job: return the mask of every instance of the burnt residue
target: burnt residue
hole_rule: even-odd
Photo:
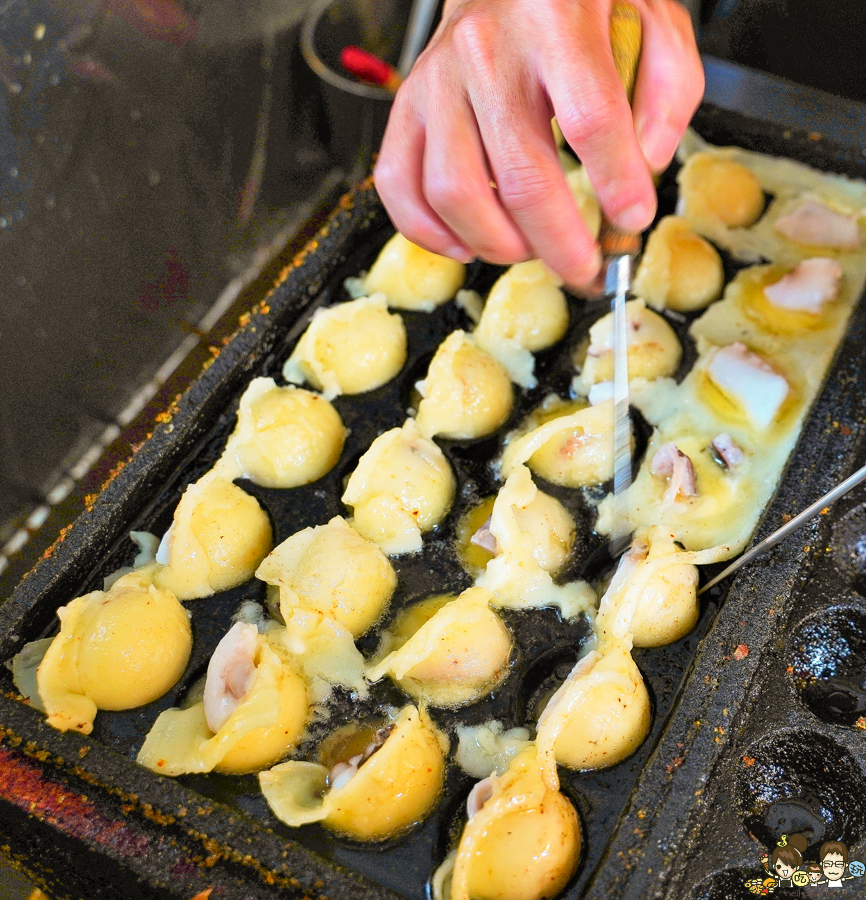
[[[830,730],[835,723],[815,720],[796,685],[785,628],[840,599],[828,586],[810,592],[801,578],[827,534],[804,540],[801,532],[738,579],[729,603],[720,589],[705,600],[696,631],[673,646],[634,653],[654,700],[652,734],[633,756],[604,772],[562,773],[563,787],[579,809],[586,844],[581,868],[564,897],[644,897],[668,890],[671,896],[737,896],[736,880],[755,866],[741,808],[723,799],[740,789],[769,834],[781,824],[806,819],[809,798],[767,794],[785,767],[768,755],[765,780],[742,780],[743,758],[761,747],[767,729],[799,716]],[[62,838],[112,860],[153,887],[149,895],[186,900],[204,887],[197,873],[208,871],[224,896],[396,897],[426,897],[428,878],[456,838],[471,780],[452,765],[440,807],[428,821],[402,839],[374,849],[336,838],[317,825],[291,830],[272,818],[253,777],[196,776],[165,780],[131,763],[156,715],[188,692],[241,601],[265,599],[263,585],[253,583],[192,603],[195,652],[183,679],[166,697],[138,711],[99,714],[92,738],[55,733],[20,703],[0,697],[0,722],[13,723],[37,779],[32,797],[14,780],[10,793],[49,810],[55,775],[73,800],[93,804],[95,834],[115,835],[117,821],[131,828],[131,848],[145,836],[150,852],[122,858],[92,835],[70,831]],[[134,557],[130,528],[164,532],[183,488],[214,464],[232,427],[239,396],[253,375],[276,376],[315,307],[347,299],[341,280],[368,267],[392,230],[369,184],[352,195],[224,350],[66,537],[0,611],[0,658],[53,629],[55,610]],[[433,592],[458,592],[471,584],[454,550],[454,529],[464,511],[499,488],[491,463],[504,435],[550,392],[568,396],[575,352],[591,323],[606,311],[603,304],[571,296],[572,327],[563,343],[536,357],[540,388],[516,392],[515,412],[500,432],[489,440],[440,442],[461,482],[454,508],[440,528],[425,537],[422,553],[397,558],[398,592],[380,624],[359,644],[368,656],[399,609]],[[433,314],[405,313],[410,357],[401,377],[369,394],[334,401],[351,432],[341,463],[320,482],[288,492],[241,483],[269,513],[278,539],[342,513],[342,483],[376,434],[402,423],[415,383],[441,340],[453,329],[472,327],[462,310],[450,303]],[[509,676],[484,699],[459,710],[433,710],[437,722],[452,738],[459,723],[478,724],[495,715],[508,727],[525,724],[565,676],[590,632],[585,622],[565,623],[554,610],[502,613],[516,645]],[[855,423],[866,418],[860,397],[849,389],[859,374],[859,349],[866,338],[866,316],[858,313],[773,507],[761,527],[763,534],[811,500],[843,472],[858,447]],[[790,155],[853,174],[866,168],[843,151],[717,110],[704,109],[698,127],[712,141]],[[592,498],[580,492],[542,485],[568,506],[580,533],[567,575],[601,578],[611,565],[605,542],[592,534]],[[326,731],[351,717],[374,717],[406,697],[388,680],[375,685],[364,704],[338,690],[330,700],[331,721],[311,733],[298,752],[311,758]],[[863,831],[861,809],[850,797],[864,786],[856,779],[832,795],[844,833],[855,840]],[[862,772],[854,738],[862,733],[848,726],[844,740],[820,732],[805,757],[786,771],[822,755],[825,738]],[[503,269],[474,263],[466,286],[485,293]],[[683,375],[696,351],[686,333],[692,317],[666,314],[684,345]],[[674,169],[660,185],[660,215],[674,210]],[[846,590],[858,588],[829,557],[826,564]],[[58,827],[42,816],[32,834],[58,834]],[[819,682],[818,668],[803,657],[803,673]],[[815,728],[804,720],[798,725],[811,741]],[[760,690],[764,684],[775,705],[771,711]],[[725,257],[726,276],[739,266]],[[698,834],[713,849],[702,852]]]

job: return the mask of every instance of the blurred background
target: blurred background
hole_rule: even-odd
[[[380,90],[354,88],[339,75],[338,50],[353,42],[398,64],[412,0],[9,0],[0,4],[0,319],[0,567],[0,602],[97,490],[118,461],[128,457],[172,398],[194,379],[246,310],[259,300],[346,188],[367,171],[387,117],[388,99]],[[722,0],[702,3],[689,3],[704,52],[843,97],[866,100],[866,75],[856,43],[866,32],[866,5],[860,0]],[[0,900],[25,897],[32,887],[0,867]],[[306,21],[306,61],[300,44]]]

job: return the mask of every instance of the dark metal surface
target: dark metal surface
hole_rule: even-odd
[[[110,860],[108,871],[134,883],[141,896],[187,898],[206,885],[219,888],[220,896],[274,896],[277,890],[300,896],[424,896],[426,880],[442,857],[469,780],[454,770],[441,810],[405,841],[373,852],[341,841],[314,827],[291,831],[270,817],[252,778],[188,777],[171,782],[131,763],[150,724],[197,673],[242,598],[261,598],[261,588],[252,583],[189,606],[195,617],[196,651],[187,676],[168,696],[140,711],[99,715],[93,737],[57,733],[11,695],[0,698],[3,764],[0,768],[0,822],[36,873],[48,879],[39,857],[46,847],[70,862],[74,889],[87,894],[96,860]],[[654,721],[650,737],[633,757],[605,772],[563,774],[564,787],[578,805],[586,838],[585,858],[567,897],[693,896],[698,881],[715,878],[731,862],[745,870],[756,862],[759,845],[751,841],[735,797],[751,796],[736,761],[779,722],[795,729],[804,751],[801,767],[827,754],[816,733],[848,748],[854,766],[840,770],[851,784],[837,790],[854,838],[862,839],[855,796],[864,794],[862,733],[848,725],[823,725],[802,707],[797,689],[775,670],[788,637],[783,629],[805,602],[809,613],[820,612],[831,589],[802,595],[795,585],[803,569],[825,544],[797,535],[740,578],[718,616],[721,592],[711,592],[696,631],[674,646],[635,654],[654,697]],[[341,279],[368,265],[389,233],[388,223],[369,186],[352,196],[261,307],[73,528],[0,610],[0,660],[54,627],[54,611],[134,555],[127,535],[131,526],[165,530],[182,487],[213,463],[231,426],[237,398],[253,374],[275,374],[304,325],[298,319],[315,303],[339,300]],[[297,491],[269,491],[249,486],[274,518],[277,539],[340,511],[338,485],[376,433],[402,421],[413,380],[421,376],[438,341],[452,328],[467,324],[453,304],[430,316],[406,314],[411,358],[400,380],[362,398],[341,398],[336,404],[353,432],[342,461],[328,479]],[[864,398],[851,388],[859,373],[866,312],[859,310],[762,530],[771,530],[781,515],[799,509],[852,466],[859,452]],[[439,713],[436,718],[449,731],[458,719],[481,722],[492,713],[520,725],[536,689],[550,678],[582,635],[552,614],[512,614],[506,616],[518,643],[518,663],[505,683],[489,698],[459,714]],[[433,589],[428,570],[440,571],[434,588],[456,590],[470,583],[453,558],[453,523],[472,500],[494,490],[487,462],[496,449],[496,440],[443,443],[462,485],[448,524],[426,540],[423,556],[398,559],[398,606]],[[777,127],[706,107],[695,122],[708,139],[786,155],[849,174],[865,174],[862,156],[800,132],[783,136]],[[573,302],[573,327],[564,345],[539,356],[540,390],[521,393],[511,425],[550,390],[567,391],[570,352],[602,309]],[[578,493],[552,489],[572,510],[585,536],[570,572],[573,577],[592,566],[600,543],[586,534],[590,513]],[[468,285],[485,291],[497,275],[495,268],[475,266]],[[765,686],[776,683],[769,712],[752,705]],[[660,194],[664,212],[672,208],[675,192],[669,177]],[[732,651],[744,642],[750,654],[737,660]],[[342,716],[358,711],[338,696]],[[769,770],[780,771],[790,762],[768,760]],[[395,697],[383,686],[372,703]],[[360,880],[342,867],[367,874],[373,881]],[[687,341],[684,370],[695,357]],[[852,839],[852,858],[863,847]]]
[[[866,104],[861,103],[777,77],[705,54],[702,58],[706,80],[705,101],[723,109],[744,114],[773,123],[784,129],[792,127],[821,136],[825,139],[866,152]]]

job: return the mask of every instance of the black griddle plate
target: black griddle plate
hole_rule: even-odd
[[[866,654],[866,607],[856,590],[866,590],[866,553],[857,555],[866,520],[855,497],[740,575],[722,608],[723,590],[711,592],[694,633],[670,647],[634,653],[654,700],[653,731],[638,752],[610,770],[581,774],[562,771],[563,787],[579,809],[585,837],[584,859],[564,897],[737,896],[746,878],[759,873],[757,853],[776,831],[816,828],[816,807],[851,848],[851,859],[861,858],[866,826],[865,733],[857,727],[857,672]],[[284,896],[425,898],[430,875],[452,842],[471,779],[452,766],[442,804],[432,817],[409,837],[372,850],[336,838],[318,826],[289,830],[270,815],[254,777],[188,776],[171,781],[133,765],[134,757],[157,714],[177,701],[200,673],[242,599],[263,600],[263,584],[252,583],[187,605],[193,614],[194,651],[187,673],[168,695],[140,710],[99,714],[92,737],[55,732],[11,693],[0,699],[0,827],[12,855],[59,893],[188,898],[209,885],[218,897]],[[165,531],[182,489],[214,464],[233,425],[238,398],[253,375],[277,375],[314,307],[346,299],[341,280],[369,266],[392,229],[371,188],[364,185],[350,196],[269,297],[72,529],[0,610],[0,660],[55,628],[55,610],[134,557],[129,530]],[[477,442],[441,442],[460,480],[456,507],[418,555],[394,559],[399,585],[384,625],[406,604],[434,592],[458,591],[472,584],[453,552],[454,526],[464,510],[497,489],[489,465],[503,435],[550,391],[566,395],[572,372],[570,357],[604,307],[571,299],[572,325],[564,342],[537,357],[539,389],[519,392],[514,415],[498,435]],[[372,393],[334,401],[351,433],[340,464],[320,482],[286,492],[240,483],[259,500],[274,522],[276,540],[344,512],[339,502],[343,480],[378,433],[403,422],[415,379],[421,378],[438,343],[454,328],[471,326],[458,306],[449,303],[432,314],[405,313],[410,357],[400,378]],[[862,456],[863,393],[856,389],[866,316],[859,308],[760,532],[765,534],[847,474]],[[517,647],[511,674],[491,696],[463,710],[433,713],[444,730],[497,717],[510,726],[523,724],[535,698],[568,670],[589,630],[583,622],[563,623],[553,611],[503,612]],[[828,170],[866,177],[864,158],[817,140],[709,107],[701,109],[694,124],[709,140],[792,157]],[[568,576],[597,577],[605,565],[604,544],[591,534],[592,513],[582,493],[541,485],[570,507],[580,534]],[[362,706],[339,692],[333,700],[333,722],[403,700],[398,690],[384,681]],[[474,263],[466,286],[486,292],[502,269]],[[683,375],[695,360],[686,317],[669,318],[684,344]],[[660,215],[672,211],[676,193],[671,171],[660,189]],[[831,643],[842,648],[829,675],[821,653]],[[368,654],[376,644],[376,630],[359,643]],[[825,772],[828,757],[839,757],[838,768]],[[738,266],[726,258],[728,279]]]

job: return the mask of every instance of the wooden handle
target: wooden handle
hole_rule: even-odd
[[[629,3],[615,2],[612,9],[610,23],[610,38],[614,62],[618,74],[627,94],[630,103],[632,102],[635,80],[641,52],[642,32],[640,16],[637,10]]]
[[[612,53],[617,72],[631,104],[641,50],[642,38],[641,20],[638,11],[628,2],[615,2],[612,7],[610,23],[610,36]],[[603,255],[609,257],[623,255],[636,256],[640,248],[640,240],[638,236],[622,232],[610,223],[605,217],[602,222],[599,237],[599,241]]]

